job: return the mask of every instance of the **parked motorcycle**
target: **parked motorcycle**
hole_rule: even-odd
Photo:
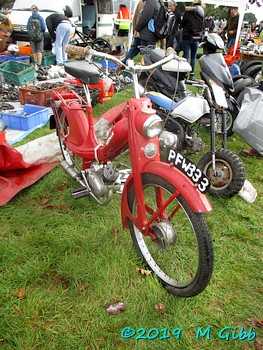
[[[201,56],[204,63],[201,69],[201,76],[205,81],[206,85],[210,78],[212,79],[224,90],[227,103],[226,114],[226,120],[227,136],[233,135],[233,124],[239,112],[239,107],[235,99],[232,95],[234,88],[232,77],[223,57],[222,53],[217,52],[217,50],[224,50],[224,42],[218,34],[214,33],[207,33],[207,34],[201,45],[202,45],[205,55]],[[177,71],[170,71],[163,68],[156,69],[155,72],[145,72],[139,76],[139,80],[140,84],[145,87],[147,91],[157,91],[174,100],[177,101],[192,94],[186,86],[191,85],[199,86],[202,95],[203,90],[201,81],[194,82],[186,79],[188,73],[191,68],[189,64],[186,62],[180,64]],[[145,65],[148,65],[158,61],[164,56],[165,51],[160,49],[154,49],[151,47],[141,47],[141,51]],[[216,129],[218,133],[221,132],[221,120],[222,116],[221,109],[216,109]]]
[[[149,98],[140,98],[137,74],[142,71],[154,69],[168,62],[175,56],[170,53],[160,61],[149,66],[134,65],[131,60],[125,68],[133,75],[135,97],[109,110],[97,119],[93,117],[89,88],[89,84],[97,84],[99,80],[99,71],[93,63],[93,58],[108,60],[123,66],[122,62],[113,56],[90,49],[87,53],[86,61],[75,61],[65,64],[65,71],[82,82],[86,93],[86,100],[79,96],[73,91],[54,92],[52,105],[57,132],[63,158],[60,164],[67,174],[79,184],[80,188],[72,192],[74,198],[90,196],[101,205],[109,204],[114,193],[122,193],[121,205],[122,223],[124,228],[129,229],[135,248],[146,264],[157,276],[166,289],[173,294],[182,297],[192,297],[203,291],[209,282],[213,268],[213,249],[210,234],[203,214],[211,210],[211,205],[204,193],[209,187],[209,181],[196,166],[173,148],[168,151],[167,162],[161,162],[158,135],[163,131],[163,122],[152,107]],[[131,168],[127,170],[113,160],[129,148]],[[176,137],[171,133],[171,139]]]
[[[241,189],[245,180],[245,172],[243,164],[240,158],[233,152],[227,149],[227,135],[232,129],[232,125],[236,116],[229,118],[230,105],[235,106],[234,99],[230,96],[226,95],[227,89],[231,89],[232,81],[229,70],[225,63],[221,53],[212,53],[212,48],[218,47],[218,41],[211,43],[215,39],[212,32],[204,47],[207,53],[200,58],[201,76],[205,83],[197,82],[190,82],[194,85],[201,87],[203,91],[202,97],[188,95],[183,93],[185,84],[185,77],[187,73],[191,68],[187,62],[180,66],[176,61],[170,62],[143,79],[149,79],[151,88],[160,87],[166,95],[147,90],[143,90],[151,100],[160,116],[166,120],[166,129],[177,134],[179,141],[177,145],[178,149],[187,149],[187,151],[199,151],[203,149],[202,141],[192,129],[192,125],[203,118],[209,116],[211,139],[210,143],[211,151],[205,154],[201,159],[198,164],[208,177],[211,182],[209,193],[215,196],[222,197],[230,197],[238,193]],[[165,54],[163,50],[155,49],[143,56],[145,64],[152,62],[158,62]],[[218,131],[219,124],[222,140],[222,148],[216,149],[216,134]],[[173,88],[175,97],[172,99],[166,96],[172,93]],[[169,77],[169,80],[165,83],[164,76]],[[227,125],[230,118],[230,125]],[[187,63],[189,67],[187,71]]]

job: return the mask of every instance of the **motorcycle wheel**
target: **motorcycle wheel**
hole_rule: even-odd
[[[255,79],[252,79],[254,78],[248,76],[247,78],[241,79],[237,81],[234,85],[234,91],[232,95],[236,98],[237,98],[239,94],[243,91],[245,87],[248,87],[254,84],[255,83]]]
[[[212,242],[209,230],[202,214],[193,212],[189,205],[180,194],[167,207],[151,225],[151,232],[156,236],[157,240],[155,243],[149,236],[143,234],[136,226],[133,222],[129,221],[129,228],[133,242],[138,253],[148,268],[150,268],[157,276],[160,281],[169,292],[177,296],[184,297],[192,297],[202,292],[208,284],[212,275],[214,258]],[[151,220],[153,214],[159,210],[158,205],[163,197],[166,201],[177,190],[170,183],[157,175],[147,173],[142,175],[142,180],[145,203],[147,221]],[[136,217],[137,204],[134,186],[132,186],[128,194],[128,203],[131,211]]]
[[[255,79],[257,83],[260,81],[262,67],[262,63],[260,64],[258,64],[253,66],[249,68],[245,71],[245,74]]]
[[[246,90],[245,92],[245,88],[243,91],[241,91],[237,98],[237,102],[240,107],[242,106],[242,104]],[[250,87],[258,88],[259,86],[256,82],[254,85],[253,83]]]
[[[244,184],[245,178],[245,171],[243,163],[241,159],[233,152],[227,149],[218,149],[215,154],[215,161],[216,175],[213,175],[212,158],[212,152],[206,153],[201,159],[198,164],[198,166],[208,178],[211,182],[211,186],[208,193],[215,197],[220,197],[229,198],[235,195],[240,191]]]
[[[82,159],[78,157],[75,156],[67,147],[65,141],[65,135],[67,135],[69,131],[67,120],[67,118],[61,108],[58,112],[59,118],[58,120],[57,118],[57,123],[56,130],[62,155],[63,157],[68,163],[71,166],[75,169],[77,173],[81,173],[80,172],[82,168]]]
[[[106,40],[102,38],[98,38],[94,40],[93,45],[92,47],[97,51],[101,52],[105,52],[106,53],[111,51],[111,44]]]

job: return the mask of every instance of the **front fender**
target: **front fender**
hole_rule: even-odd
[[[184,198],[187,202],[192,210],[197,213],[203,213],[208,212],[212,210],[212,206],[206,195],[202,194],[194,184],[178,169],[166,163],[158,161],[153,161],[146,163],[141,173],[151,173],[159,176],[163,178],[174,186]],[[133,174],[131,173],[124,185],[121,207],[122,219],[122,225],[127,228],[127,219],[132,217],[128,204],[128,194],[131,187],[133,183]]]

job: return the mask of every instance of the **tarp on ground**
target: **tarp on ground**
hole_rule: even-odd
[[[57,138],[52,135],[48,135],[32,141],[16,149],[7,143],[5,142],[0,142],[0,206],[4,205],[8,202],[18,193],[25,188],[33,184],[53,169],[58,163],[57,156],[61,154],[57,140]]]

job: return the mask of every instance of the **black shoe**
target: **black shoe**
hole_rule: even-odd
[[[197,81],[197,79],[193,76],[195,75],[190,75],[189,80],[193,81]]]

